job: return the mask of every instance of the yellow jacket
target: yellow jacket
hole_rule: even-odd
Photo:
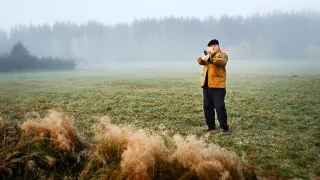
[[[207,71],[208,73],[208,84],[207,84],[209,88],[226,88],[226,67],[228,60],[228,55],[220,50],[220,51],[215,54],[211,54],[209,51],[208,53],[210,57],[207,61],[202,60],[200,56],[197,60],[199,64],[204,66],[203,68],[202,81],[201,86],[204,87],[206,79]]]

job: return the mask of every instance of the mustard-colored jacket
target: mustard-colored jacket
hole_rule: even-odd
[[[227,75],[226,71],[226,67],[228,60],[228,55],[224,52],[220,50],[220,51],[215,54],[211,54],[209,51],[208,53],[210,57],[207,61],[202,60],[200,56],[197,60],[199,64],[204,66],[203,69],[202,79],[201,86],[203,87],[205,83],[207,72],[208,70],[208,87],[211,88],[226,88],[226,75]]]

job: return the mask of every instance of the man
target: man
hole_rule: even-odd
[[[225,105],[226,85],[226,67],[228,60],[228,55],[224,52],[220,50],[219,41],[213,38],[208,44],[208,50],[207,55],[203,54],[198,59],[198,63],[203,66],[202,83],[201,85],[203,89],[203,108],[206,121],[208,128],[205,132],[216,130],[215,119],[215,113],[214,108],[215,108],[220,126],[224,133],[229,131],[229,126],[227,122],[227,113]]]

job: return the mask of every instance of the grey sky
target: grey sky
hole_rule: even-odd
[[[257,12],[262,12],[271,11],[275,9],[288,10],[293,10],[308,9],[320,11],[320,0],[245,0],[162,0],[79,0],[0,0],[0,29],[8,30],[11,26],[19,24],[41,24],[46,23],[53,24],[56,20],[73,21],[71,22],[82,23],[91,20],[96,20],[106,24],[114,24],[118,22],[131,22],[134,18],[153,17],[160,17],[172,15],[175,16],[194,16],[202,18],[209,15],[218,16],[225,14],[233,15],[236,14],[251,14]]]

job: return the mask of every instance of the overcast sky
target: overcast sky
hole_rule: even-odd
[[[106,24],[114,24],[118,22],[131,22],[134,18],[155,17],[160,17],[172,15],[175,16],[196,16],[202,18],[206,16],[211,15],[219,17],[223,14],[227,14],[232,15],[237,14],[241,14],[245,15],[257,12],[264,12],[271,11],[275,9],[288,10],[293,10],[308,9],[320,11],[320,0],[233,0],[111,0],[25,0],[0,0],[0,29],[8,30],[11,26],[19,24],[41,24],[46,23],[53,24],[56,20],[73,21],[71,22],[82,23],[91,20],[96,20]]]

